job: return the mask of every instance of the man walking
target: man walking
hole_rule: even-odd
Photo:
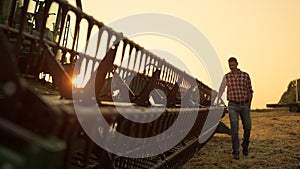
[[[239,115],[242,121],[244,132],[244,136],[243,134],[244,139],[242,144],[243,153],[246,157],[248,154],[248,148],[250,136],[251,126],[250,108],[252,99],[253,93],[250,77],[246,72],[244,72],[237,68],[238,64],[237,59],[231,56],[228,60],[229,67],[231,71],[224,76],[223,80],[219,89],[218,99],[220,99],[227,85],[227,91],[228,109],[230,121],[231,130],[232,134],[232,147],[233,151],[234,159],[239,160],[239,138],[238,134],[239,120]]]

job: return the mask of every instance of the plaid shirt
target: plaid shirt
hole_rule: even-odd
[[[227,73],[224,77],[219,90],[219,96],[223,96],[222,95],[227,85],[227,100],[231,101],[240,102],[247,101],[249,100],[249,96],[252,92],[253,93],[250,77],[247,73],[242,71],[238,69],[238,71],[237,75],[231,72]]]

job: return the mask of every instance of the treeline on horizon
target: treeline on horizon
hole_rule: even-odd
[[[289,84],[286,91],[283,93],[279,101],[279,103],[289,103],[296,102],[296,80],[291,80]],[[299,100],[300,92],[299,94],[300,87],[300,79],[297,79],[298,97],[298,102],[300,99]]]

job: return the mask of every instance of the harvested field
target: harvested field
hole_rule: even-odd
[[[216,169],[237,168],[251,168],[255,169],[276,168],[300,169],[300,113],[292,113],[284,109],[279,110],[275,109],[274,110],[256,111],[251,111],[252,125],[251,142],[249,146],[249,156],[243,156],[240,148],[240,160],[234,160],[231,154],[231,140],[230,136],[222,134],[216,134],[189,162],[184,165],[183,169],[198,168],[211,169],[218,168]],[[229,119],[228,114],[222,119],[229,127]],[[241,139],[243,131],[241,121],[240,120],[240,125],[239,135]]]

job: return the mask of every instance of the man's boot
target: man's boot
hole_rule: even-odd
[[[243,155],[247,156],[248,155],[248,151],[249,141],[244,140],[242,144],[241,145],[243,149]]]

